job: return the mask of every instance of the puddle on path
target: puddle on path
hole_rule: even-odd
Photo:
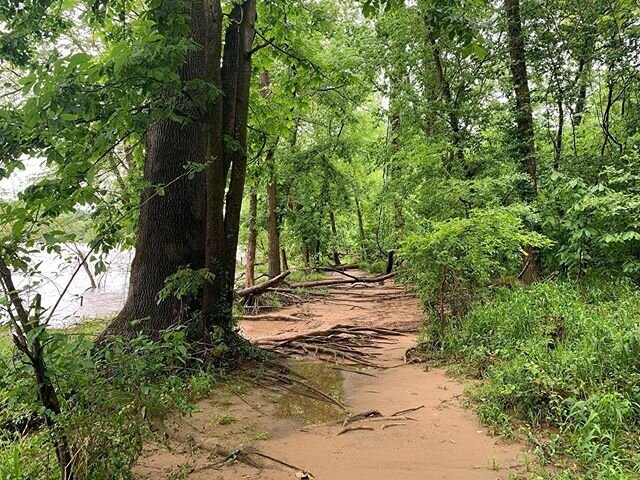
[[[293,419],[306,425],[341,420],[346,415],[341,409],[324,401],[314,399],[292,392],[288,392],[279,398],[274,412],[276,417]],[[324,363],[294,361],[289,365],[294,371],[307,379],[314,387],[339,401],[344,401],[343,377],[341,372]]]

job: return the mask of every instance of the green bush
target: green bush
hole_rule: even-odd
[[[97,350],[88,336],[44,332],[47,362],[62,401],[62,413],[55,417],[57,431],[51,435],[42,425],[31,431],[12,433],[5,428],[0,436],[0,480],[24,480],[40,478],[56,478],[59,474],[53,447],[53,437],[63,434],[75,455],[76,475],[79,480],[111,480],[132,478],[131,467],[142,450],[143,442],[152,436],[149,419],[162,419],[167,412],[177,410],[185,414],[193,410],[193,401],[209,393],[215,382],[215,374],[191,357],[183,330],[166,331],[162,342],[155,342],[143,336],[132,339],[114,339],[107,347]],[[0,371],[0,423],[4,425],[22,425],[27,418],[43,419],[45,413],[38,401],[30,367],[17,356],[11,362],[5,358],[7,368]]]
[[[492,280],[505,276],[516,277],[523,264],[524,248],[528,246],[539,247],[547,245],[548,241],[542,236],[525,228],[523,216],[527,211],[514,208],[490,208],[479,210],[473,210],[468,218],[458,218],[432,223],[427,232],[412,235],[404,242],[401,255],[404,260],[404,277],[418,287],[422,300],[439,319],[438,331],[433,333],[435,337],[442,336],[447,317],[458,318],[465,314],[469,306]],[[434,338],[437,344],[442,338]]]
[[[559,429],[565,450],[577,458],[588,470],[587,478],[635,478],[640,472],[640,303],[640,294],[624,282],[602,288],[596,284],[585,287],[560,282],[537,284],[528,289],[500,289],[494,298],[472,308],[460,323],[449,325],[442,347],[446,354],[463,362],[473,374],[486,380],[473,394],[479,402],[479,412],[483,420],[500,428],[508,426],[507,415],[531,425]]]

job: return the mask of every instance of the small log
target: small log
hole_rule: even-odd
[[[251,315],[238,317],[240,321],[300,321],[305,319],[303,318],[290,315],[268,314],[263,314],[259,315]]]
[[[254,295],[258,295],[269,289],[269,288],[274,287],[283,281],[291,272],[290,270],[286,270],[279,275],[267,281],[248,288],[242,289],[237,292],[240,297],[248,297]]]
[[[388,279],[392,278],[397,274],[394,272],[377,277],[356,278],[358,277],[344,279],[332,279],[316,281],[292,283],[291,288],[309,288],[326,286],[348,284],[353,284],[357,283],[361,284],[365,284],[383,282]]]

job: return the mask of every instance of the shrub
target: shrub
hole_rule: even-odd
[[[608,287],[608,295],[597,295],[598,287],[594,283],[584,288],[568,283],[539,283],[528,289],[500,290],[494,298],[473,307],[460,323],[448,327],[443,344],[445,353],[463,362],[473,374],[487,380],[472,394],[480,401],[479,410],[483,420],[501,428],[505,427],[505,414],[535,426],[548,426],[559,429],[565,449],[579,460],[589,471],[587,478],[632,478],[640,472],[640,357],[640,294],[622,281],[614,288]]]
[[[428,231],[410,236],[404,243],[401,254],[405,261],[404,274],[409,281],[418,286],[422,300],[440,319],[440,332],[435,335],[442,336],[446,317],[460,317],[465,314],[470,304],[491,280],[500,277],[517,274],[522,265],[525,246],[540,247],[549,244],[541,235],[526,230],[521,212],[514,209],[493,208],[473,211],[468,218],[458,218],[432,223]]]

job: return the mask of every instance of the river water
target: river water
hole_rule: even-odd
[[[118,312],[124,303],[127,293],[130,264],[133,257],[133,251],[114,251],[103,259],[107,267],[107,272],[94,276],[99,288],[92,289],[90,279],[83,268],[78,271],[54,313],[50,325],[56,327],[67,327],[85,320],[110,316]],[[54,304],[58,301],[63,290],[68,283],[79,264],[77,257],[68,250],[61,255],[50,254],[42,252],[31,255],[32,265],[40,264],[37,273],[28,278],[21,275],[15,275],[16,288],[22,292],[23,297],[30,304],[37,293],[41,293],[43,306],[46,310],[44,317],[46,318]],[[79,247],[86,253],[88,247]],[[92,272],[94,267],[90,265]]]

